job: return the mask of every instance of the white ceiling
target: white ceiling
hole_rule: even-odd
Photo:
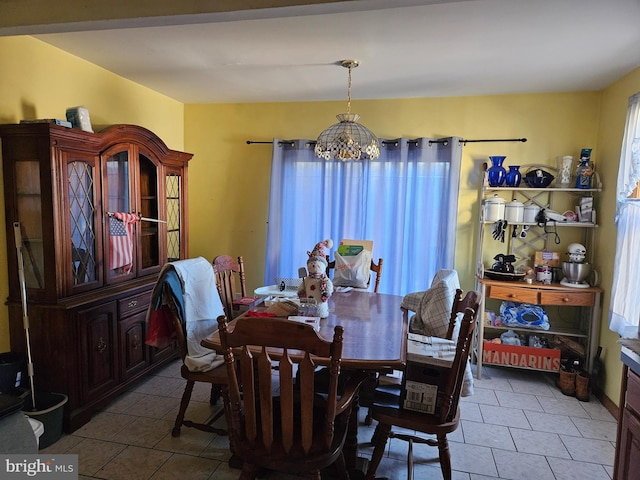
[[[416,2],[394,1],[357,1],[216,15],[171,17],[70,27],[66,30],[89,28],[93,30],[64,32],[64,26],[49,30],[63,32],[37,35],[41,40],[184,103],[317,101],[347,99],[347,70],[336,65],[343,59],[358,59],[362,65],[353,71],[352,98],[359,99],[426,97],[599,90],[640,65],[640,0],[448,0]]]

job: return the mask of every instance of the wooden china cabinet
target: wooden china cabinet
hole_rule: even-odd
[[[98,134],[46,123],[0,125],[5,199],[9,292],[8,302],[12,351],[26,351],[15,229],[20,231],[28,304],[29,332],[36,390],[64,393],[69,398],[64,410],[64,429],[69,433],[87,422],[92,414],[151,370],[174,358],[178,354],[173,346],[161,350],[146,346],[146,312],[159,271],[166,262],[187,258],[187,207],[186,202],[187,166],[192,154],[170,150],[159,137],[145,128],[129,125],[115,125]],[[126,213],[138,214],[129,228],[117,218]]]

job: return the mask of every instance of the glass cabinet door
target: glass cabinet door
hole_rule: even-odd
[[[120,281],[135,275],[135,230],[138,217],[133,210],[134,206],[131,201],[131,186],[133,179],[131,174],[130,153],[128,149],[124,150],[120,147],[107,152],[103,155],[105,172],[103,176],[105,183],[103,187],[107,219],[105,237],[108,241],[105,250],[105,265],[108,281]]]
[[[181,180],[181,175],[178,173],[168,172],[165,178],[166,206],[167,236],[167,256],[169,262],[176,261],[183,258],[182,253],[181,235],[182,227]]]
[[[146,153],[138,152],[139,191],[140,237],[140,269],[139,274],[147,274],[159,269],[164,261],[161,254],[163,245],[161,232],[164,231],[164,219],[160,218],[161,214],[159,192],[158,172],[159,168]]]
[[[44,258],[44,245],[42,221],[42,196],[40,178],[40,164],[37,160],[15,161],[15,179],[16,203],[18,223],[14,228],[19,228],[21,237],[26,288],[42,290],[46,287],[44,281],[45,265]]]
[[[161,216],[165,213],[160,207],[159,182],[159,162],[154,162],[151,155],[145,152],[141,146],[132,145],[125,149],[121,146],[114,147],[103,154],[105,183],[103,187],[108,220],[108,246],[105,253],[107,273],[107,281],[111,283],[159,271],[164,262],[163,253],[165,246],[163,238],[165,230]]]
[[[94,158],[88,159],[68,158],[66,162],[66,189],[71,245],[71,267],[72,289],[81,290],[83,286],[92,285],[100,281],[98,256],[97,251],[98,239],[95,222],[96,210],[96,192],[99,187],[96,183],[96,167]]]

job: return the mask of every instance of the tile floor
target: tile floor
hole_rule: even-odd
[[[568,480],[573,479],[610,480],[613,474],[616,422],[609,412],[592,396],[590,402],[580,402],[574,398],[565,396],[554,386],[554,375],[515,369],[485,367],[482,380],[475,380],[475,395],[463,399],[461,406],[461,427],[450,436],[454,480],[510,479],[515,480]],[[183,427],[181,437],[173,438],[170,434],[184,386],[176,361],[120,397],[73,434],[66,435],[43,451],[50,453],[70,453],[79,454],[79,479],[137,480],[152,479],[226,480],[238,478],[240,472],[227,466],[229,455],[227,438]],[[393,480],[406,478],[407,443],[393,438],[376,474]],[[442,479],[435,448],[424,445],[414,445],[415,479]],[[206,385],[196,385],[187,417],[206,419],[212,411],[208,403],[209,390]],[[370,457],[373,447],[368,443],[374,428],[359,424],[359,456]],[[274,480],[291,480],[299,478],[273,473],[268,478]],[[364,417],[365,409],[360,409],[360,419]]]

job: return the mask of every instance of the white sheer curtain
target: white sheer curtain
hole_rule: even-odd
[[[640,92],[629,98],[629,103],[625,131],[622,145],[617,186],[617,197],[616,220],[618,230],[609,317],[609,328],[624,337],[637,335],[640,318],[640,262],[640,200],[628,198],[640,180]]]
[[[313,143],[308,140],[283,141],[274,138],[266,257],[265,284],[274,284],[276,277],[296,277],[298,268],[306,265],[307,253],[320,241],[332,237],[335,249],[342,238],[374,240],[373,259],[384,258],[384,267],[379,292],[384,293],[403,294],[428,288],[432,278],[439,269],[453,269],[462,142],[457,136],[445,139],[402,139],[384,141],[380,158],[373,160],[340,162],[318,159],[313,152]]]

